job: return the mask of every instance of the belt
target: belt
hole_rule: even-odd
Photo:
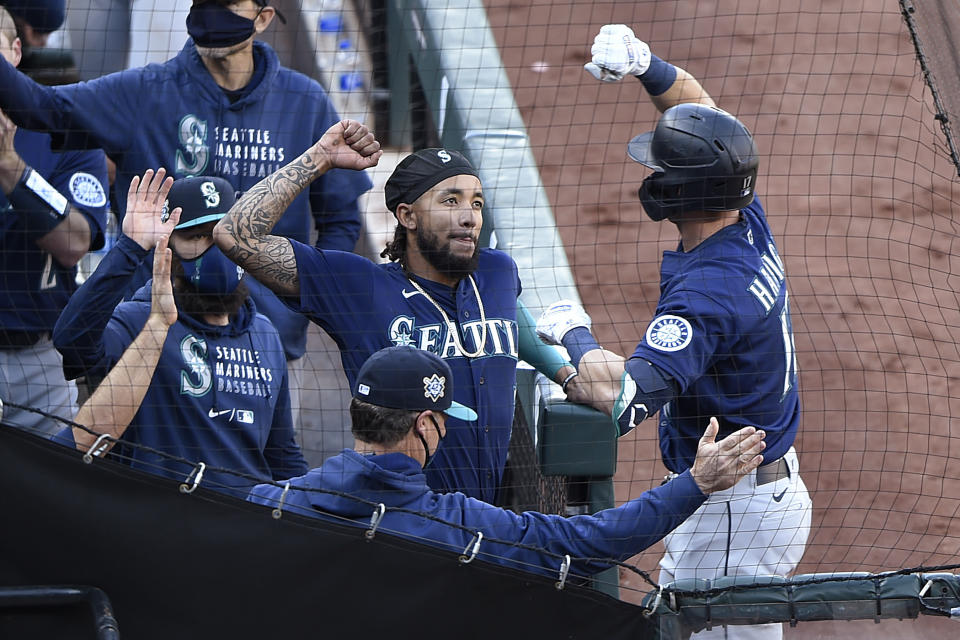
[[[35,345],[48,335],[48,331],[18,331],[0,330],[0,350],[11,350],[31,347]]]
[[[784,458],[780,459],[757,468],[756,473],[756,485],[758,486],[767,484],[781,479],[790,477],[789,465]],[[672,472],[664,476],[661,486],[676,478],[679,474]]]
[[[781,479],[790,477],[790,472],[788,463],[783,457],[773,462],[760,466],[756,471],[756,485],[759,486],[774,482]]]

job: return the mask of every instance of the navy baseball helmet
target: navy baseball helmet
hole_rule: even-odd
[[[662,115],[654,131],[635,136],[628,145],[628,155],[634,160],[652,169],[653,173],[644,180],[639,191],[639,198],[648,216],[656,222],[688,211],[728,211],[741,209],[752,203],[759,161],[757,150],[751,132],[734,116],[718,108],[697,103],[684,103],[667,109]]]

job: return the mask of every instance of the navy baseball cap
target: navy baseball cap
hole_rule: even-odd
[[[170,190],[164,206],[164,214],[178,207],[181,207],[181,218],[175,230],[185,229],[221,219],[230,209],[236,201],[235,191],[232,185],[222,177],[215,176],[184,177],[175,181]]]
[[[10,14],[21,19],[37,32],[48,33],[55,31],[63,25],[65,18],[65,0],[3,0],[0,4],[6,7]]]
[[[434,410],[465,421],[473,421],[478,418],[475,411],[453,400],[453,378],[449,365],[437,355],[411,346],[392,346],[377,351],[366,360],[359,371],[354,388],[354,397],[370,404],[382,407],[415,411]]]
[[[440,182],[452,176],[464,174],[479,177],[477,172],[467,159],[458,151],[439,148],[425,148],[410,154],[399,163],[387,181],[384,188],[385,202],[387,209],[396,214],[397,206],[401,203],[411,204],[427,191]]]

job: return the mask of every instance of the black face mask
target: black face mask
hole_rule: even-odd
[[[424,449],[425,457],[425,461],[422,468],[426,468],[433,460],[437,452],[436,450],[432,453],[430,453],[427,443],[423,435],[418,432],[416,433],[421,442]],[[445,436],[445,434],[441,434],[438,422],[431,416],[430,418],[434,426],[438,436],[438,442],[437,449]]]
[[[192,6],[186,20],[187,31],[196,45],[209,48],[216,48],[229,47],[245,41],[255,34],[254,20],[246,18],[215,2],[207,2],[202,4]]]

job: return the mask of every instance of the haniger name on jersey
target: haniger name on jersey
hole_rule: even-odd
[[[759,301],[767,313],[773,309],[779,298],[785,282],[785,272],[784,265],[774,246],[768,244],[767,251],[760,256],[761,265],[759,273],[751,282],[748,289]]]

